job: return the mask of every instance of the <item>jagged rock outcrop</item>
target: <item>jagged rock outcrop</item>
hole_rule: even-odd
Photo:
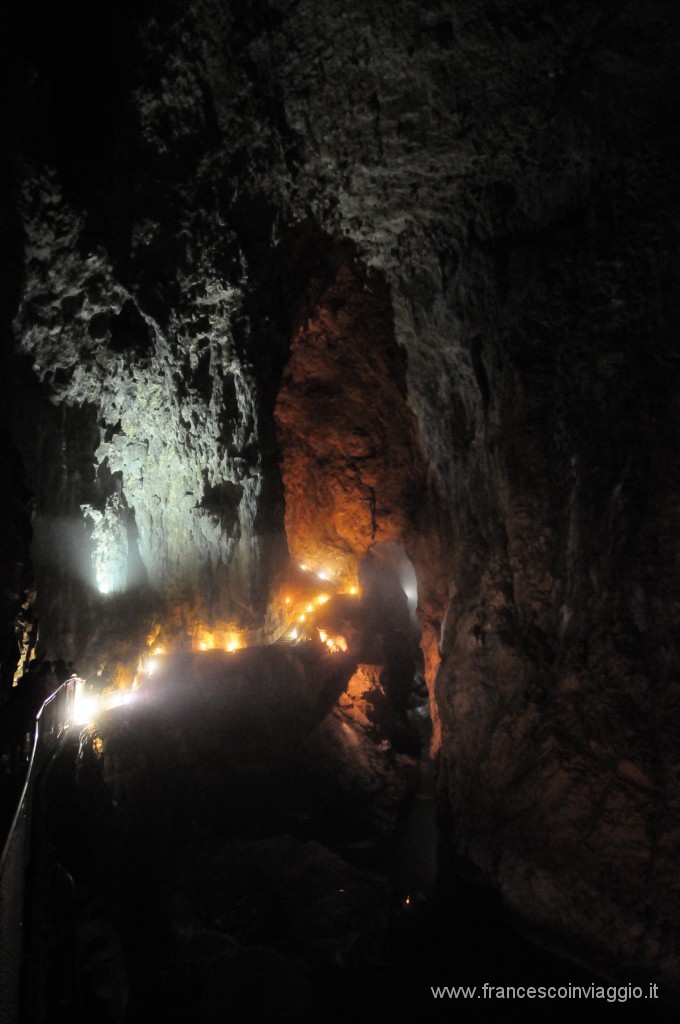
[[[44,484],[37,514],[79,516],[82,503],[104,514],[115,494],[146,576],[167,597],[181,591],[188,603],[254,605],[254,595],[278,560],[283,511],[272,410],[279,395],[282,480],[293,479],[286,526],[295,552],[322,542],[338,563],[380,538],[402,543],[415,569],[438,740],[441,793],[453,809],[455,848],[475,863],[524,917],[563,945],[624,976],[633,966],[677,985],[678,921],[678,660],[678,487],[677,235],[678,165],[668,114],[678,106],[678,13],[665,2],[482,3],[361,3],[270,0],[244,5],[195,0],[109,15],[88,39],[47,19],[36,41],[17,50],[13,139],[25,236],[23,293],[16,318],[16,341],[67,420],[96,436],[57,502]],[[332,298],[341,265],[358,280],[378,279],[394,360],[377,365],[378,376],[399,368],[385,392],[394,414],[361,492],[375,486],[375,524],[363,497],[347,530],[330,504],[324,453],[315,443],[301,454],[291,384],[304,378],[300,347],[315,322],[300,315],[314,279],[317,295]],[[356,328],[334,310],[338,351],[351,352]],[[348,380],[337,363],[329,409],[340,407]],[[41,461],[33,441],[23,449],[29,480]],[[375,390],[366,388],[364,423],[376,424]],[[327,373],[337,356],[316,347],[317,367]],[[306,408],[337,425],[320,403]],[[54,428],[75,444],[67,422]]]
[[[163,324],[157,322],[140,298],[118,280],[110,258],[102,247],[83,253],[86,218],[65,204],[54,173],[28,180],[20,205],[26,233],[24,297],[14,322],[21,349],[31,357],[36,374],[48,385],[53,403],[94,409],[101,438],[91,456],[100,475],[104,509],[94,510],[83,501],[82,510],[93,522],[93,582],[104,595],[136,585],[127,545],[134,542],[146,578],[153,588],[199,589],[213,567],[212,590],[205,604],[228,603],[230,587],[247,604],[257,573],[257,544],[253,527],[259,483],[255,382],[235,353],[230,324],[239,306],[238,284],[215,279],[209,268],[211,250],[203,247],[197,259],[186,251],[176,269],[179,294],[191,295],[190,310],[165,308]]]

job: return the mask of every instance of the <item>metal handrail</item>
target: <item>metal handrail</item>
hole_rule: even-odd
[[[15,814],[0,859],[0,1024],[17,1024],[20,1012],[20,990],[24,948],[24,927],[26,908],[26,870],[30,857],[31,816],[35,779],[47,756],[72,720],[78,682],[73,678],[62,685],[44,701],[35,718],[35,729],[32,749],[26,776]]]

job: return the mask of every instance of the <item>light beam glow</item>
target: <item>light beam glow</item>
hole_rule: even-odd
[[[92,565],[94,578],[97,589],[103,596],[126,589],[127,578],[128,542],[126,520],[126,510],[118,494],[108,496],[103,512],[90,505],[81,505],[81,511],[93,524],[91,534],[93,548],[92,553]]]
[[[79,679],[76,684],[76,689],[72,716],[74,724],[79,725],[87,725],[92,723],[95,719],[99,710],[99,698],[94,694],[86,692],[84,680]]]

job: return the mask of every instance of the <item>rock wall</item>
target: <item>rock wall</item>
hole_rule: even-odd
[[[347,559],[347,532],[322,502],[328,467],[317,445],[300,452],[299,421],[279,414],[301,372],[301,347],[315,334],[300,312],[321,263],[327,297],[342,264],[360,281],[381,280],[384,336],[394,339],[394,430],[375,455],[376,507],[389,494],[389,539],[403,544],[416,570],[433,708],[440,721],[440,788],[452,809],[455,850],[475,863],[524,917],[567,948],[623,976],[633,966],[677,983],[678,736],[673,722],[678,701],[678,576],[677,147],[669,127],[680,94],[678,14],[667,2],[449,2],[268,0],[241,5],[197,0],[110,11],[94,26],[84,4],[72,23],[56,25],[47,11],[16,49],[10,122],[24,235],[24,288],[15,321],[16,341],[58,409],[80,409],[98,435],[83,461],[97,467],[96,483],[78,484],[68,507],[120,518],[152,589],[216,609],[235,603],[251,615],[273,566],[280,564],[284,490],[295,462],[311,481],[303,516],[299,479],[288,495],[286,529],[296,556],[304,550],[303,521],[323,525],[327,556]],[[364,548],[379,531],[361,502],[363,520],[351,522]],[[339,352],[351,352],[357,333],[350,319],[336,330]],[[375,423],[374,389],[366,389],[363,423]],[[345,393],[340,373],[332,381],[333,401],[341,406]],[[281,452],[277,454],[273,411],[278,396]],[[425,497],[421,504],[402,492],[415,481]],[[52,514],[48,494],[37,513]]]
[[[151,585],[190,586],[204,566],[230,566],[236,591],[249,596],[246,583],[256,558],[253,522],[259,481],[254,383],[235,351],[229,323],[238,307],[238,289],[210,278],[204,251],[195,263],[188,253],[186,275],[178,268],[178,293],[191,297],[191,311],[169,308],[163,325],[146,312],[143,301],[120,283],[104,249],[82,252],[84,220],[64,205],[53,175],[30,181],[23,194],[23,218],[26,231],[25,292],[15,323],[22,350],[32,358],[34,370],[45,383],[55,404],[94,409],[99,433],[98,444],[88,454],[109,485],[103,487],[104,508],[88,513],[100,526],[102,555],[94,580],[101,594],[122,590],[138,581],[127,577],[126,527],[116,540],[116,522],[123,516],[134,517],[140,557]]]
[[[341,268],[334,282],[311,299],[303,320],[293,331],[291,348],[275,407],[277,436],[282,452],[282,470],[286,501],[286,532],[292,557],[335,578],[358,580],[358,565],[373,544],[403,538],[424,488],[423,461],[416,436],[415,421],[407,405],[403,359],[394,339],[390,302],[380,282],[361,282],[349,268]]]
[[[21,464],[16,451],[3,449],[0,455],[0,472],[8,485],[0,501],[0,519],[3,527],[0,538],[0,575],[2,582],[0,593],[0,694],[5,696],[11,688],[17,669],[22,668],[34,646],[36,626],[33,611],[33,580],[30,564],[30,525],[31,503],[24,481]]]

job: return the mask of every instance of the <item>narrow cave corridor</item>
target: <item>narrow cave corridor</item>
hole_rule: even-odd
[[[679,568],[678,147],[672,128],[680,97],[680,15],[666,0],[594,3],[379,0],[191,0],[110,5],[9,3],[0,26],[3,152],[0,179],[0,787],[0,1024],[76,1024],[92,1015],[107,1023],[345,1020],[351,1013],[398,1019],[515,1019],[525,997],[434,997],[431,986],[583,986],[591,996],[538,996],[532,1007],[556,1019],[628,1019],[673,1020],[680,1000]]]

